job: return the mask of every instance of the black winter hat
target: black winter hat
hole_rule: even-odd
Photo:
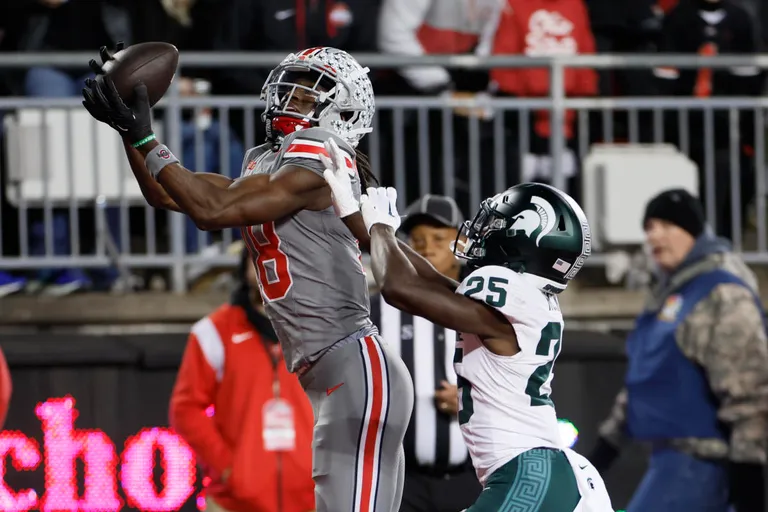
[[[648,202],[643,220],[643,226],[647,223],[649,219],[653,218],[667,221],[680,227],[696,238],[704,231],[706,222],[704,210],[699,200],[684,189],[671,189],[661,193]]]

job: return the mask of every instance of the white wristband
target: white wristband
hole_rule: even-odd
[[[145,158],[145,164],[152,176],[156,179],[160,171],[167,166],[174,163],[179,163],[179,161],[165,145],[159,144],[148,153]]]

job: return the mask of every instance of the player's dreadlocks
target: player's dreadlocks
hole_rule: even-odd
[[[371,164],[369,158],[359,148],[355,148],[357,168],[361,179],[361,187],[364,192],[369,187],[374,186],[378,186],[379,182],[375,175],[373,174]]]

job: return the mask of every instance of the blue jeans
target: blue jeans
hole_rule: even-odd
[[[678,512],[685,511],[708,512],[729,512],[728,498],[729,490],[727,470],[725,463],[703,460],[673,450],[665,449],[656,451],[651,456],[648,469],[627,508],[627,512]]]
[[[45,67],[39,67],[28,70],[25,79],[25,94],[30,97],[62,98],[80,96],[86,78],[93,77],[92,73],[76,76],[61,70]],[[53,231],[53,254],[57,256],[70,255],[69,211],[62,209],[56,209],[53,213],[52,227]],[[43,221],[30,223],[30,255],[45,255],[45,227]],[[107,225],[119,249],[121,241],[118,235],[120,226],[119,209],[114,207],[106,208],[106,219]],[[108,269],[101,277],[108,281],[113,279],[118,275],[114,269]]]
[[[197,167],[195,137],[196,127],[194,121],[185,121],[182,125],[182,163],[186,168],[201,172],[219,173],[234,179],[239,177],[244,154],[244,147],[232,130],[229,130],[229,142],[227,149],[229,156],[228,169],[221,169],[220,160],[221,153],[220,148],[221,126],[218,120],[213,120],[209,128],[203,132],[202,143],[203,160],[201,169]],[[199,231],[193,221],[187,216],[185,236],[185,243],[187,254],[195,254],[201,249]],[[206,245],[211,243],[211,235],[206,232],[203,236],[203,241]],[[240,230],[233,230],[233,240],[240,239]]]

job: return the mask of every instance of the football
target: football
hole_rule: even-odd
[[[179,55],[178,50],[174,45],[162,42],[146,42],[130,46],[114,54],[114,60],[110,60],[103,65],[104,74],[113,81],[120,96],[126,103],[130,103],[133,97],[133,89],[139,82],[143,82],[147,88],[150,106],[155,105],[162,97],[169,87],[173,79],[177,68]]]

